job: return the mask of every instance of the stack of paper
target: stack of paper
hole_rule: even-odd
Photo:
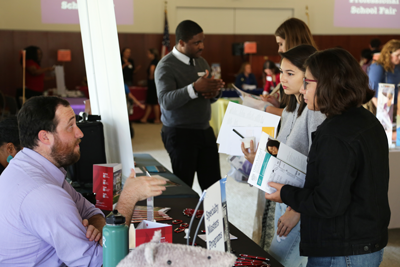
[[[260,142],[249,178],[248,183],[270,194],[276,191],[276,190],[268,185],[268,182],[273,182],[290,185],[302,188],[304,186],[306,173],[307,161],[307,157],[299,152],[291,148],[283,143],[279,143],[278,147],[278,151],[276,155],[267,150],[267,143],[270,138],[266,133],[262,133]]]
[[[268,106],[272,106],[272,104],[268,102],[263,101],[261,97],[256,95],[245,92],[233,85],[234,89],[238,92],[237,93],[242,100],[242,105],[250,107],[258,110],[265,111],[265,108]]]
[[[243,155],[241,148],[241,137],[232,130],[234,129],[244,137],[255,137],[256,141],[255,148],[257,148],[257,145],[260,139],[261,132],[265,132],[271,136],[276,136],[277,127],[281,117],[238,104],[230,102],[226,111],[217,140],[219,147],[219,153],[223,153],[231,155],[236,155],[240,156]]]

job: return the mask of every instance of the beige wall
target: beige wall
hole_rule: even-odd
[[[197,21],[203,28],[205,33],[226,34],[243,34],[247,28],[249,34],[272,34],[279,24],[292,14],[296,17],[306,21],[305,8],[307,4],[309,10],[311,31],[316,34],[398,34],[400,29],[340,28],[333,26],[333,20],[334,0],[201,0],[168,0],[168,11],[170,31],[174,32],[175,27],[183,17],[188,16],[198,17]],[[80,31],[79,25],[41,24],[41,13],[40,0],[0,0],[0,29],[7,30],[67,31]],[[134,24],[118,26],[118,31],[126,33],[163,33],[163,20],[164,0],[134,0]],[[69,2],[77,0],[66,0]]]

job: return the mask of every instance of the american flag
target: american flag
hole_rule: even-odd
[[[161,58],[168,54],[170,51],[170,45],[169,30],[167,16],[167,10],[165,10],[165,14],[164,29],[162,45],[161,54]]]

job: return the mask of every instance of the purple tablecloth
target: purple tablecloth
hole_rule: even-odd
[[[85,97],[64,97],[64,99],[68,101],[70,104],[70,105],[74,111],[77,115],[81,112],[85,111],[85,105],[84,101],[89,99]]]

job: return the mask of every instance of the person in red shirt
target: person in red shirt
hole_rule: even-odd
[[[264,63],[264,70],[265,84],[263,94],[269,94],[280,82],[280,72],[278,68],[276,67],[275,63],[270,60],[266,60]]]
[[[30,97],[42,95],[44,90],[45,73],[54,71],[54,67],[48,67],[44,68],[40,67],[43,54],[42,50],[36,46],[30,46],[25,48],[26,54],[26,60],[25,83],[25,96],[28,100]],[[22,95],[22,88],[17,89],[16,99],[18,104],[20,104],[20,99],[19,99]],[[21,59],[21,66],[22,64],[22,57]]]
[[[25,48],[26,52],[26,72],[25,76],[26,80],[26,86],[27,88],[36,92],[43,93],[44,89],[44,85],[45,73],[53,71],[54,67],[41,68],[40,64],[43,56],[42,50],[38,47],[34,46],[30,46]]]

